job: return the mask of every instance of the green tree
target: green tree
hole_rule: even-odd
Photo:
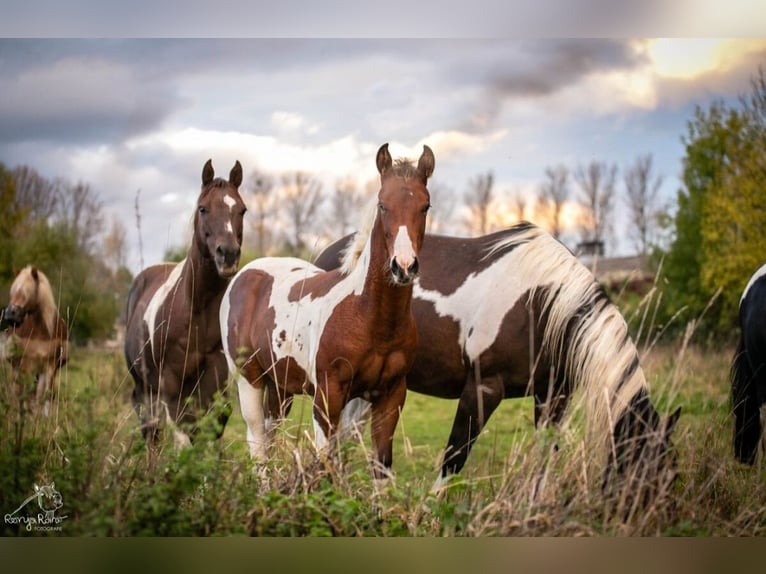
[[[676,327],[684,327],[687,320],[698,317],[714,301],[707,310],[706,320],[699,328],[705,334],[717,337],[730,335],[736,324],[738,302],[748,278],[766,258],[766,240],[762,231],[766,225],[766,171],[762,154],[766,140],[766,86],[762,69],[753,83],[753,93],[749,99],[742,99],[740,109],[729,107],[720,101],[714,102],[707,110],[697,107],[683,139],[686,153],[683,164],[683,188],[678,191],[678,207],[675,217],[675,233],[668,252],[656,254],[664,257],[665,320],[683,309]]]

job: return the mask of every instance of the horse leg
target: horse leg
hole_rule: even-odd
[[[247,428],[246,438],[251,458],[257,462],[265,461],[267,456],[267,449],[269,442],[269,436],[266,431],[264,407],[265,382],[259,377],[255,383],[251,383],[244,377],[240,375],[237,379],[240,406],[242,415],[245,421]]]
[[[473,374],[469,374],[459,401],[451,432],[444,452],[441,473],[433,488],[435,490],[441,487],[450,475],[459,473],[465,464],[468,456],[475,441],[488,420],[503,399],[504,395],[502,380],[498,377],[479,379]]]
[[[563,417],[564,411],[567,405],[568,399],[564,386],[565,382],[563,374],[559,372],[555,373],[551,372],[549,377],[539,381],[535,384],[534,395],[534,406],[535,426],[538,428],[542,426],[557,426]]]
[[[762,426],[758,388],[759,382],[753,369],[744,342],[744,337],[740,336],[730,375],[732,383],[731,396],[734,419],[734,450],[735,456],[740,462],[752,465],[755,460],[762,431]]]
[[[188,421],[194,416],[186,411],[187,406],[185,403],[182,392],[183,382],[174,374],[169,369],[164,371],[163,375],[160,382],[160,400],[161,404],[160,417],[160,428],[165,424],[172,430],[176,446],[181,448],[191,445],[191,440],[190,435],[179,426],[184,420]]]
[[[389,386],[387,393],[373,402],[371,408],[371,428],[372,444],[376,462],[372,469],[373,481],[376,492],[380,492],[388,483],[391,477],[391,468],[393,460],[393,437],[400,415],[405,403],[406,395],[406,379],[401,377]]]

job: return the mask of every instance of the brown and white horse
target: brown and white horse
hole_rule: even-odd
[[[263,396],[267,385],[270,397],[279,396],[284,406],[297,393],[312,393],[316,447],[323,448],[336,436],[343,407],[355,397],[363,397],[371,403],[373,453],[378,464],[373,465],[373,479],[386,480],[392,463],[392,439],[406,395],[405,377],[413,361],[418,340],[411,308],[413,282],[420,269],[419,257],[431,198],[426,184],[434,169],[434,153],[426,146],[416,166],[402,159],[393,162],[386,143],[377,151],[376,162],[382,183],[365,229],[337,271],[324,272],[307,261],[291,258],[259,258],[241,269],[229,287],[221,306],[221,324],[224,349],[232,374],[236,372],[242,413],[247,425],[247,439],[252,457],[262,459],[266,456],[267,438]]]
[[[210,406],[216,393],[223,391],[228,373],[225,359],[222,353],[218,312],[221,299],[230,279],[237,272],[241,250],[245,206],[238,189],[242,181],[242,168],[238,160],[231,170],[228,181],[215,177],[212,161],[208,160],[202,169],[202,188],[198,198],[193,223],[193,237],[185,259],[177,264],[165,263],[152,266],[139,273],[133,281],[128,297],[125,354],[128,368],[134,380],[133,404],[141,422],[144,435],[147,439],[156,440],[159,428],[167,421],[172,422],[177,444],[187,444],[189,440],[188,430],[193,430],[200,411]]]
[[[610,469],[622,477],[634,471],[660,473],[670,460],[665,455],[678,412],[662,422],[650,400],[648,386],[625,321],[591,273],[569,250],[540,228],[525,222],[505,230],[475,239],[428,235],[420,259],[424,269],[414,290],[413,309],[420,341],[414,363],[407,379],[408,389],[431,396],[460,399],[436,487],[464,466],[472,445],[502,399],[533,395],[536,424],[560,422],[573,394],[580,392],[585,418],[599,452],[609,452]],[[324,269],[337,268],[344,250],[354,241],[349,235],[330,246],[319,256],[315,264]]]
[[[2,313],[4,326],[0,338],[0,358],[9,361],[16,374],[34,379],[36,383],[36,402],[46,416],[57,391],[57,374],[60,368],[67,363],[69,352],[69,335],[66,323],[60,316],[49,280],[44,273],[34,266],[27,266],[18,273],[11,286],[9,304]]]

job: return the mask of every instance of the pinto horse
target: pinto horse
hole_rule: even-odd
[[[264,459],[267,445],[264,399],[267,384],[271,404],[278,404],[284,413],[294,393],[312,394],[316,446],[323,449],[336,436],[343,408],[352,398],[363,397],[371,403],[373,452],[378,464],[372,468],[375,481],[387,479],[392,462],[392,437],[406,396],[405,376],[413,361],[418,338],[411,308],[413,281],[421,268],[418,256],[423,241],[430,196],[426,184],[434,169],[434,155],[426,145],[417,164],[400,159],[393,163],[386,143],[377,151],[376,162],[382,184],[366,225],[339,270],[324,272],[308,262],[293,258],[260,258],[243,267],[229,286],[221,306],[221,323],[224,351],[232,374],[236,372],[242,413],[247,425],[247,439],[253,459]]]
[[[25,376],[33,378],[36,383],[36,404],[42,407],[44,414],[48,414],[50,405],[57,392],[56,376],[60,368],[67,363],[69,352],[69,332],[66,324],[59,314],[50,283],[45,274],[36,267],[29,265],[20,271],[11,285],[9,304],[2,313],[3,330],[0,334],[0,358],[8,360],[14,370]]]
[[[624,476],[638,463],[645,462],[644,468],[661,469],[650,464],[664,464],[670,434],[680,412],[662,422],[649,399],[647,383],[624,319],[589,270],[563,245],[534,224],[523,222],[508,229],[475,239],[428,235],[419,258],[424,269],[414,290],[413,309],[420,342],[407,382],[409,390],[432,396],[459,400],[436,488],[462,469],[475,440],[502,399],[533,395],[535,424],[559,424],[574,391],[581,390],[589,430],[609,456],[609,467]],[[351,239],[351,235],[332,244],[320,254],[315,264],[324,269],[336,268]]]
[[[189,427],[195,432],[199,411],[209,408],[217,391],[222,393],[228,373],[221,347],[218,309],[226,287],[238,268],[241,249],[245,206],[238,189],[242,181],[242,167],[237,160],[227,180],[215,177],[212,161],[208,160],[202,169],[202,188],[198,198],[193,223],[193,237],[185,259],[177,264],[165,263],[152,266],[139,273],[131,285],[127,305],[127,320],[124,349],[127,365],[135,383],[132,401],[141,422],[144,437],[152,442],[157,439],[160,428],[167,422],[171,423],[177,445],[189,444],[190,436],[183,427]],[[223,426],[227,417],[225,413],[219,418]]]
[[[730,373],[732,408],[734,415],[734,455],[740,462],[752,465],[755,460],[762,434],[762,425],[761,410],[766,400],[766,312],[766,263],[754,273],[744,290],[740,300],[739,315],[740,334]]]

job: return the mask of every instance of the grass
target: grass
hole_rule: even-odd
[[[673,346],[655,346],[643,361],[656,405],[663,414],[680,405],[684,409],[674,440],[678,451],[680,475],[672,490],[641,511],[614,514],[600,491],[598,477],[587,474],[588,449],[573,436],[534,430],[531,398],[504,401],[481,434],[463,472],[453,486],[437,495],[430,494],[457,403],[410,393],[395,436],[394,451],[395,482],[383,493],[373,492],[366,455],[370,440],[344,445],[340,461],[326,461],[310,447],[310,402],[299,397],[276,439],[271,463],[254,473],[244,444],[244,425],[236,404],[236,392],[230,394],[235,410],[221,440],[201,440],[185,450],[176,450],[168,436],[154,452],[144,446],[129,399],[132,388],[121,354],[76,349],[62,375],[57,403],[50,418],[31,414],[28,399],[12,381],[7,366],[0,367],[0,409],[0,511],[10,513],[40,485],[54,482],[64,501],[57,516],[66,516],[57,531],[27,531],[23,525],[2,523],[3,534],[26,536],[188,536],[229,535],[300,536],[351,535],[374,536],[575,536],[580,535],[761,536],[766,526],[766,496],[763,467],[748,468],[735,462],[731,453],[731,423],[728,413],[728,371],[732,350],[704,351],[681,343]]]

